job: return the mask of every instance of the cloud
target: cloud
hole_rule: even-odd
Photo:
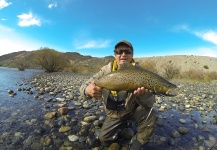
[[[189,55],[204,56],[213,57],[217,57],[217,46],[212,46],[214,47],[199,47],[191,48],[181,49],[177,49],[173,51],[173,55]]]
[[[9,54],[10,53],[24,50],[26,51],[30,51],[38,49],[45,44],[41,42],[39,42],[28,37],[24,37],[24,36],[16,32],[13,28],[9,28],[5,26],[1,25],[0,26],[0,47],[1,51],[0,52],[0,56],[5,54]]]
[[[110,42],[109,40],[95,40],[81,41],[76,40],[74,43],[75,47],[75,49],[83,49],[98,48],[105,48],[109,46]]]
[[[22,27],[25,27],[33,25],[41,26],[41,22],[40,19],[36,18],[38,17],[32,16],[34,15],[30,12],[27,14],[22,14],[17,16],[19,19],[18,25]]]
[[[5,21],[8,19],[3,18],[0,20]]]
[[[11,2],[7,2],[7,0],[0,0],[0,10],[6,7],[7,7],[13,3]]]
[[[204,30],[198,30],[192,29],[186,24],[182,24],[174,26],[172,30],[175,31],[185,31],[194,35],[195,35],[200,38],[204,40],[212,43],[216,45],[217,45],[217,31],[208,29],[209,30],[202,29]]]
[[[48,8],[53,9],[51,8],[57,7],[57,2],[55,2],[50,4],[49,3]]]
[[[208,31],[198,31],[194,32],[195,35],[203,39],[204,40],[208,41],[216,45],[217,45],[217,31],[210,30]]]
[[[199,54],[203,56],[216,57],[217,57],[217,47],[208,48],[204,47],[202,47],[195,50],[199,53],[197,54]]]

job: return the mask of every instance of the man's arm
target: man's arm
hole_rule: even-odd
[[[94,97],[94,98],[101,99],[102,95],[101,92],[101,88],[100,88],[96,85],[94,81],[100,78],[106,74],[110,72],[111,72],[111,63],[109,63],[109,64],[101,68],[100,71],[93,76],[88,80],[81,85],[80,89],[80,93],[83,98],[85,98],[85,100],[90,99]]]

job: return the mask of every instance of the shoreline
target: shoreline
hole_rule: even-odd
[[[22,149],[41,149],[45,148],[50,149],[89,149],[93,143],[98,132],[105,118],[105,113],[102,108],[102,102],[93,99],[91,100],[85,101],[80,97],[79,88],[82,83],[90,77],[89,75],[83,75],[59,73],[55,74],[48,74],[40,75],[32,79],[28,84],[19,85],[20,91],[16,91],[18,94],[13,97],[19,98],[20,93],[28,94],[32,99],[28,102],[31,103],[37,101],[37,107],[31,106],[32,110],[27,110],[23,114],[29,117],[23,118],[19,118],[20,111],[14,110],[5,120],[1,120],[2,128],[0,139],[0,148],[3,149],[11,148]],[[217,140],[217,98],[215,88],[217,86],[217,82],[211,82],[207,83],[199,82],[192,82],[174,81],[180,88],[180,94],[175,97],[166,97],[156,96],[157,101],[153,108],[158,114],[158,119],[156,128],[152,137],[146,149],[159,149],[160,146],[163,149],[203,149],[213,148]],[[6,127],[6,123],[12,124],[15,124],[11,131]],[[32,91],[32,94],[28,93],[28,91]],[[17,121],[13,119],[17,117]],[[19,126],[16,122],[20,122]],[[15,126],[16,124],[19,128]]]

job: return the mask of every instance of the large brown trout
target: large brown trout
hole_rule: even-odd
[[[144,87],[150,90],[151,91],[164,95],[170,96],[174,96],[177,95],[171,91],[178,87],[174,84],[165,79],[159,75],[143,68],[138,66],[134,66],[129,63],[123,63],[117,71],[112,72],[106,75],[99,79],[100,80],[95,81],[97,86],[111,90],[116,91],[127,91],[131,92],[135,90],[140,87]]]

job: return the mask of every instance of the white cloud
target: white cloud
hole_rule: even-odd
[[[171,51],[169,55],[189,55],[202,56],[217,57],[217,47],[215,46],[213,47],[198,47],[192,48],[178,49]]]
[[[204,40],[205,40],[217,45],[217,32],[212,30],[208,30],[210,31],[198,31],[194,32],[195,35],[203,39]]]
[[[75,49],[83,49],[98,48],[105,48],[109,46],[110,42],[109,40],[95,40],[81,41],[76,40],[74,43],[75,47]]]
[[[217,47],[210,48],[202,47],[200,48],[199,48],[195,51],[197,51],[199,55],[203,56],[216,57],[217,57]]]
[[[8,19],[3,18],[0,20],[5,21]]]
[[[26,51],[30,51],[38,49],[45,44],[34,40],[30,40],[32,39],[28,37],[25,37],[22,35],[14,31],[14,29],[10,28],[9,28],[5,26],[0,25],[0,56],[5,54],[9,54],[10,53],[24,50]]]
[[[200,38],[204,40],[212,43],[216,45],[217,45],[217,31],[213,30],[198,30],[192,29],[186,24],[182,24],[174,26],[172,30],[175,31],[185,31],[194,35],[195,35]]]
[[[0,10],[6,7],[7,7],[13,3],[11,2],[7,2],[7,0],[0,0]]]
[[[33,25],[41,26],[41,22],[40,19],[36,18],[38,17],[32,16],[34,15],[30,12],[27,14],[22,14],[17,16],[19,19],[18,25],[24,27],[30,26]]]
[[[50,4],[49,3],[48,8],[53,9],[51,8],[57,7],[57,2],[55,2]]]

